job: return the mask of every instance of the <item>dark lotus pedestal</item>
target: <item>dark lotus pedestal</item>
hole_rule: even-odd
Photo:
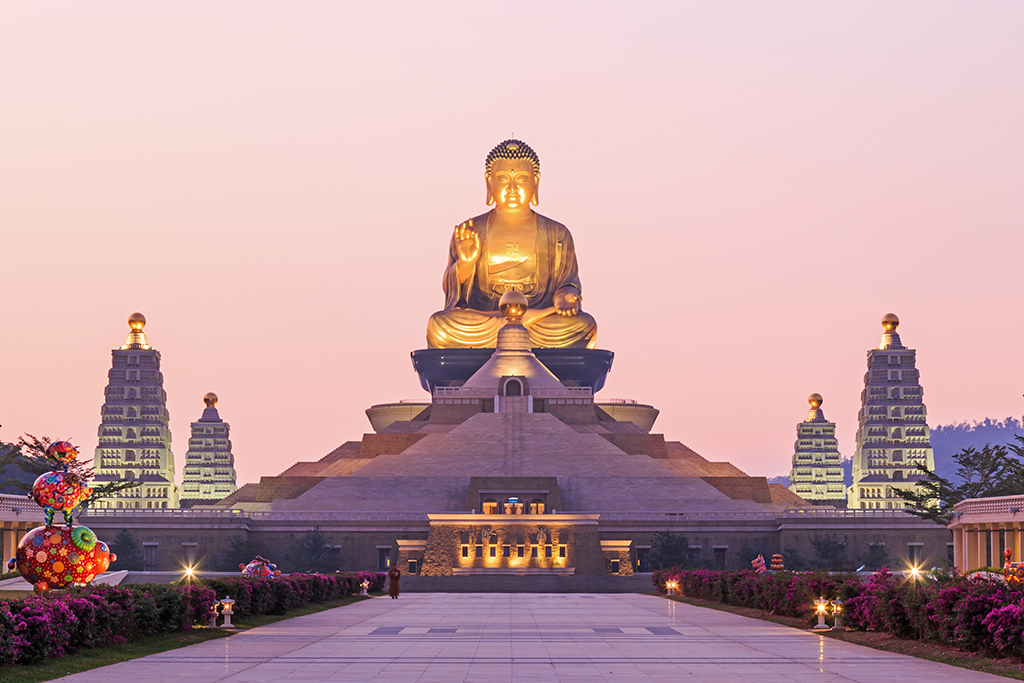
[[[412,351],[411,356],[414,368],[420,377],[421,384],[425,390],[432,392],[435,387],[461,386],[494,354],[494,349],[456,348],[452,349],[427,349]],[[536,348],[532,351],[541,362],[566,386],[590,386],[595,393],[602,388],[613,361],[614,353],[608,350],[563,348]]]

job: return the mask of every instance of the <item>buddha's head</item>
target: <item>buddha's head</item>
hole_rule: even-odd
[[[539,158],[534,150],[522,141],[511,139],[501,143],[491,150],[485,161],[485,178],[487,193],[486,201],[488,205],[495,204],[499,211],[505,213],[520,213],[528,210],[531,203],[537,205],[539,201],[540,165]]]

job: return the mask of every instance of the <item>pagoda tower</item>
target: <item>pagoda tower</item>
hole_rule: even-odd
[[[894,493],[894,489],[907,489],[915,486],[924,478],[916,466],[921,465],[934,471],[934,457],[930,442],[930,430],[926,422],[926,411],[916,363],[916,351],[903,346],[897,331],[900,319],[892,313],[883,316],[882,323],[884,331],[878,347],[867,352],[868,370],[866,374],[856,439],[857,447],[853,460],[853,483],[849,491],[849,507],[854,508],[877,509],[904,508],[905,502]]]
[[[216,407],[218,400],[217,395],[211,392],[204,396],[205,408],[199,420],[191,424],[191,436],[185,461],[181,496],[183,507],[187,504],[214,504],[237,490],[236,473],[233,464],[232,446],[229,437],[230,425],[222,420]]]
[[[813,504],[846,507],[846,495],[838,443],[835,436],[836,423],[827,421],[820,407],[823,402],[822,395],[813,392],[808,399],[810,407],[806,420],[798,424],[790,477],[790,490]]]
[[[128,320],[130,331],[123,346],[112,351],[112,366],[109,372],[94,462],[97,483],[137,479],[139,486],[119,492],[113,500],[99,501],[96,506],[110,508],[173,508],[178,506],[178,491],[174,481],[175,469],[166,399],[160,367],[161,354],[149,345],[143,329],[147,321],[141,313],[133,313]]]

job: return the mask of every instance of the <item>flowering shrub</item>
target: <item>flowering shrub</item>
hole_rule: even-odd
[[[232,578],[205,582],[201,585],[166,585],[142,584],[117,587],[99,585],[43,594],[9,602],[0,601],[0,665],[37,662],[70,654],[84,648],[97,648],[145,636],[188,630],[194,625],[206,622],[217,599],[232,596],[236,618],[268,613],[279,614],[311,602],[323,602],[354,594],[364,579],[369,581],[371,590],[382,590],[386,577],[384,573],[363,573],[316,575],[294,574],[274,579],[252,579]]]
[[[980,651],[991,655],[1024,658],[1024,588],[1009,585],[1000,579],[968,578],[950,574],[939,574],[917,581],[899,577],[884,569],[876,572],[866,584],[854,575],[782,572],[756,573],[752,571],[684,570],[675,568],[654,572],[652,580],[658,590],[665,593],[667,581],[676,581],[682,594],[706,600],[761,609],[780,615],[814,620],[814,599],[819,596],[843,600],[846,626],[851,629],[884,631],[901,638],[934,640],[955,645],[968,651]]]

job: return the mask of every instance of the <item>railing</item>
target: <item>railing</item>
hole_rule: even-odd
[[[24,495],[20,495],[0,494],[0,515],[8,520],[12,519],[12,515],[16,518],[20,518],[36,520],[42,520],[43,516],[43,512],[42,508],[38,507],[34,501]]]
[[[538,398],[588,398],[592,397],[593,392],[591,387],[561,387],[563,388],[542,389],[544,388],[531,389],[530,394]]]
[[[617,404],[636,405],[637,401],[633,399],[615,398],[609,399],[602,399],[597,403],[602,404]]]
[[[969,516],[1013,515],[1024,510],[1024,496],[1017,495],[990,498],[968,499],[954,505],[954,512],[957,518]]]
[[[782,512],[721,512],[637,513],[607,512],[599,514],[602,521],[777,521],[801,519],[902,519],[913,520],[917,518],[901,510],[889,509],[867,510],[789,509]]]
[[[301,511],[250,511],[230,509],[143,509],[135,508],[113,509],[90,509],[83,511],[82,518],[89,518],[199,519],[267,521],[427,521],[427,513],[407,512],[367,512],[360,513]]]
[[[435,387],[434,392],[434,398],[493,398],[496,394],[496,388],[476,388],[454,387]]]

